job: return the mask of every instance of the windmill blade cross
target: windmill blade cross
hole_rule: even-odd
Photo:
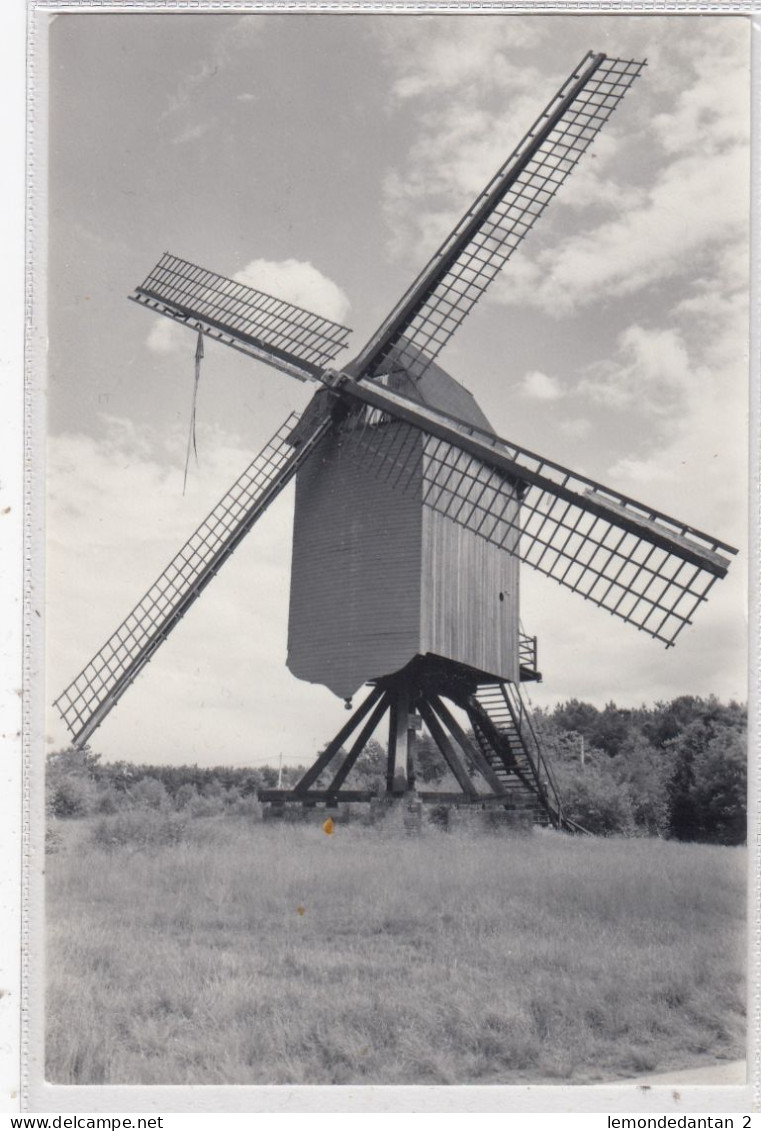
[[[303,381],[308,379],[321,380],[324,367],[346,346],[351,330],[320,315],[169,254],[165,253],[146,278],[129,298],[173,320],[187,325]]]
[[[379,473],[403,485],[411,475],[412,466],[422,463],[422,503],[520,558],[526,564],[671,647],[717,579],[725,577],[736,549],[702,532],[525,449],[370,382],[358,383],[346,378],[340,386],[341,395],[356,407],[343,427],[348,441],[360,444],[368,459],[374,460]],[[395,420],[398,434],[394,444],[374,442],[388,422]],[[514,505],[518,490],[520,506]],[[423,444],[414,442],[422,434]]]
[[[293,432],[299,420],[299,413],[292,414],[227,492],[113,634],[54,703],[78,746],[85,743],[238,545],[314,450],[332,423],[328,413],[312,423],[311,429],[294,444]]]
[[[396,349],[401,363],[413,378],[419,378],[441,351],[478,300],[533,227],[646,65],[644,61],[611,59],[602,54],[587,54],[428,264],[348,370],[359,379],[380,373],[390,352]]]

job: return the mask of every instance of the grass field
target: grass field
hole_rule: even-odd
[[[710,1055],[735,1059],[744,1055],[745,850],[650,840],[573,838],[546,831],[523,837],[429,833],[414,839],[349,824],[328,838],[318,826],[275,826],[238,818],[194,819],[178,844],[143,848],[95,845],[90,821],[68,822],[60,850],[47,860],[47,1079],[66,1084],[459,1083],[589,1082],[690,1065]]]

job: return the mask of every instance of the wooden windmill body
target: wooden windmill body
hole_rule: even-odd
[[[381,419],[366,425],[372,440],[372,456],[365,445],[356,443],[351,429],[334,432],[317,459],[306,465],[297,475],[288,642],[288,667],[297,678],[323,684],[342,698],[351,698],[364,683],[396,673],[417,658],[429,656],[464,665],[496,680],[519,681],[519,559],[422,503],[426,438],[420,433],[405,444],[399,423]],[[432,364],[417,385],[397,371],[387,386],[482,429],[492,430],[472,395],[439,367]],[[515,513],[520,506],[519,491],[507,482],[506,489],[515,492]]]
[[[55,702],[77,745],[85,743],[285,486],[297,480],[287,665],[298,678],[323,684],[347,700],[366,684],[366,696],[292,791],[261,791],[264,802],[311,805],[370,797],[344,785],[369,738],[381,724],[388,725],[387,795],[403,794],[415,786],[414,736],[424,724],[457,781],[459,801],[536,813],[560,827],[569,827],[520,689],[521,679],[537,678],[535,647],[520,634],[518,563],[527,565],[670,647],[728,568],[732,546],[496,435],[469,392],[439,367],[436,359],[501,269],[521,245],[640,74],[645,63],[587,54],[353,362],[338,369],[330,367],[350,332],[334,322],[166,253],[130,298],[151,310],[296,377],[320,385],[304,414],[290,417],[232,486],[126,618]]]

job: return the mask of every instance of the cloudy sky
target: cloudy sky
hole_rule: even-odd
[[[747,272],[749,23],[745,18],[596,16],[69,15],[55,16],[50,25],[50,100],[48,464],[48,701],[54,698],[103,642],[292,408],[302,408],[312,389],[217,344],[207,344],[197,407],[199,463],[181,492],[193,379],[194,337],[125,299],[165,249],[270,291],[354,327],[350,360],[587,49],[650,63],[580,168],[440,360],[472,391],[499,433],[738,546],[746,539]],[[325,689],[295,681],[285,667],[292,497],[289,490],[263,519],[98,731],[92,743],[105,757],[215,764],[307,759],[343,722],[342,704]],[[746,698],[744,563],[739,561],[671,651],[524,569],[522,617],[526,632],[538,635],[544,683],[530,691],[535,705],[572,697],[634,705],[685,693]],[[47,727],[50,749],[65,744],[67,734],[52,711]]]

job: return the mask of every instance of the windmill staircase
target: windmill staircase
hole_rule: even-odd
[[[573,832],[587,832],[565,814],[552,774],[543,754],[541,745],[525,701],[518,686],[504,681],[478,686],[462,705],[467,711],[480,752],[503,787],[511,808],[531,812],[534,822]]]

